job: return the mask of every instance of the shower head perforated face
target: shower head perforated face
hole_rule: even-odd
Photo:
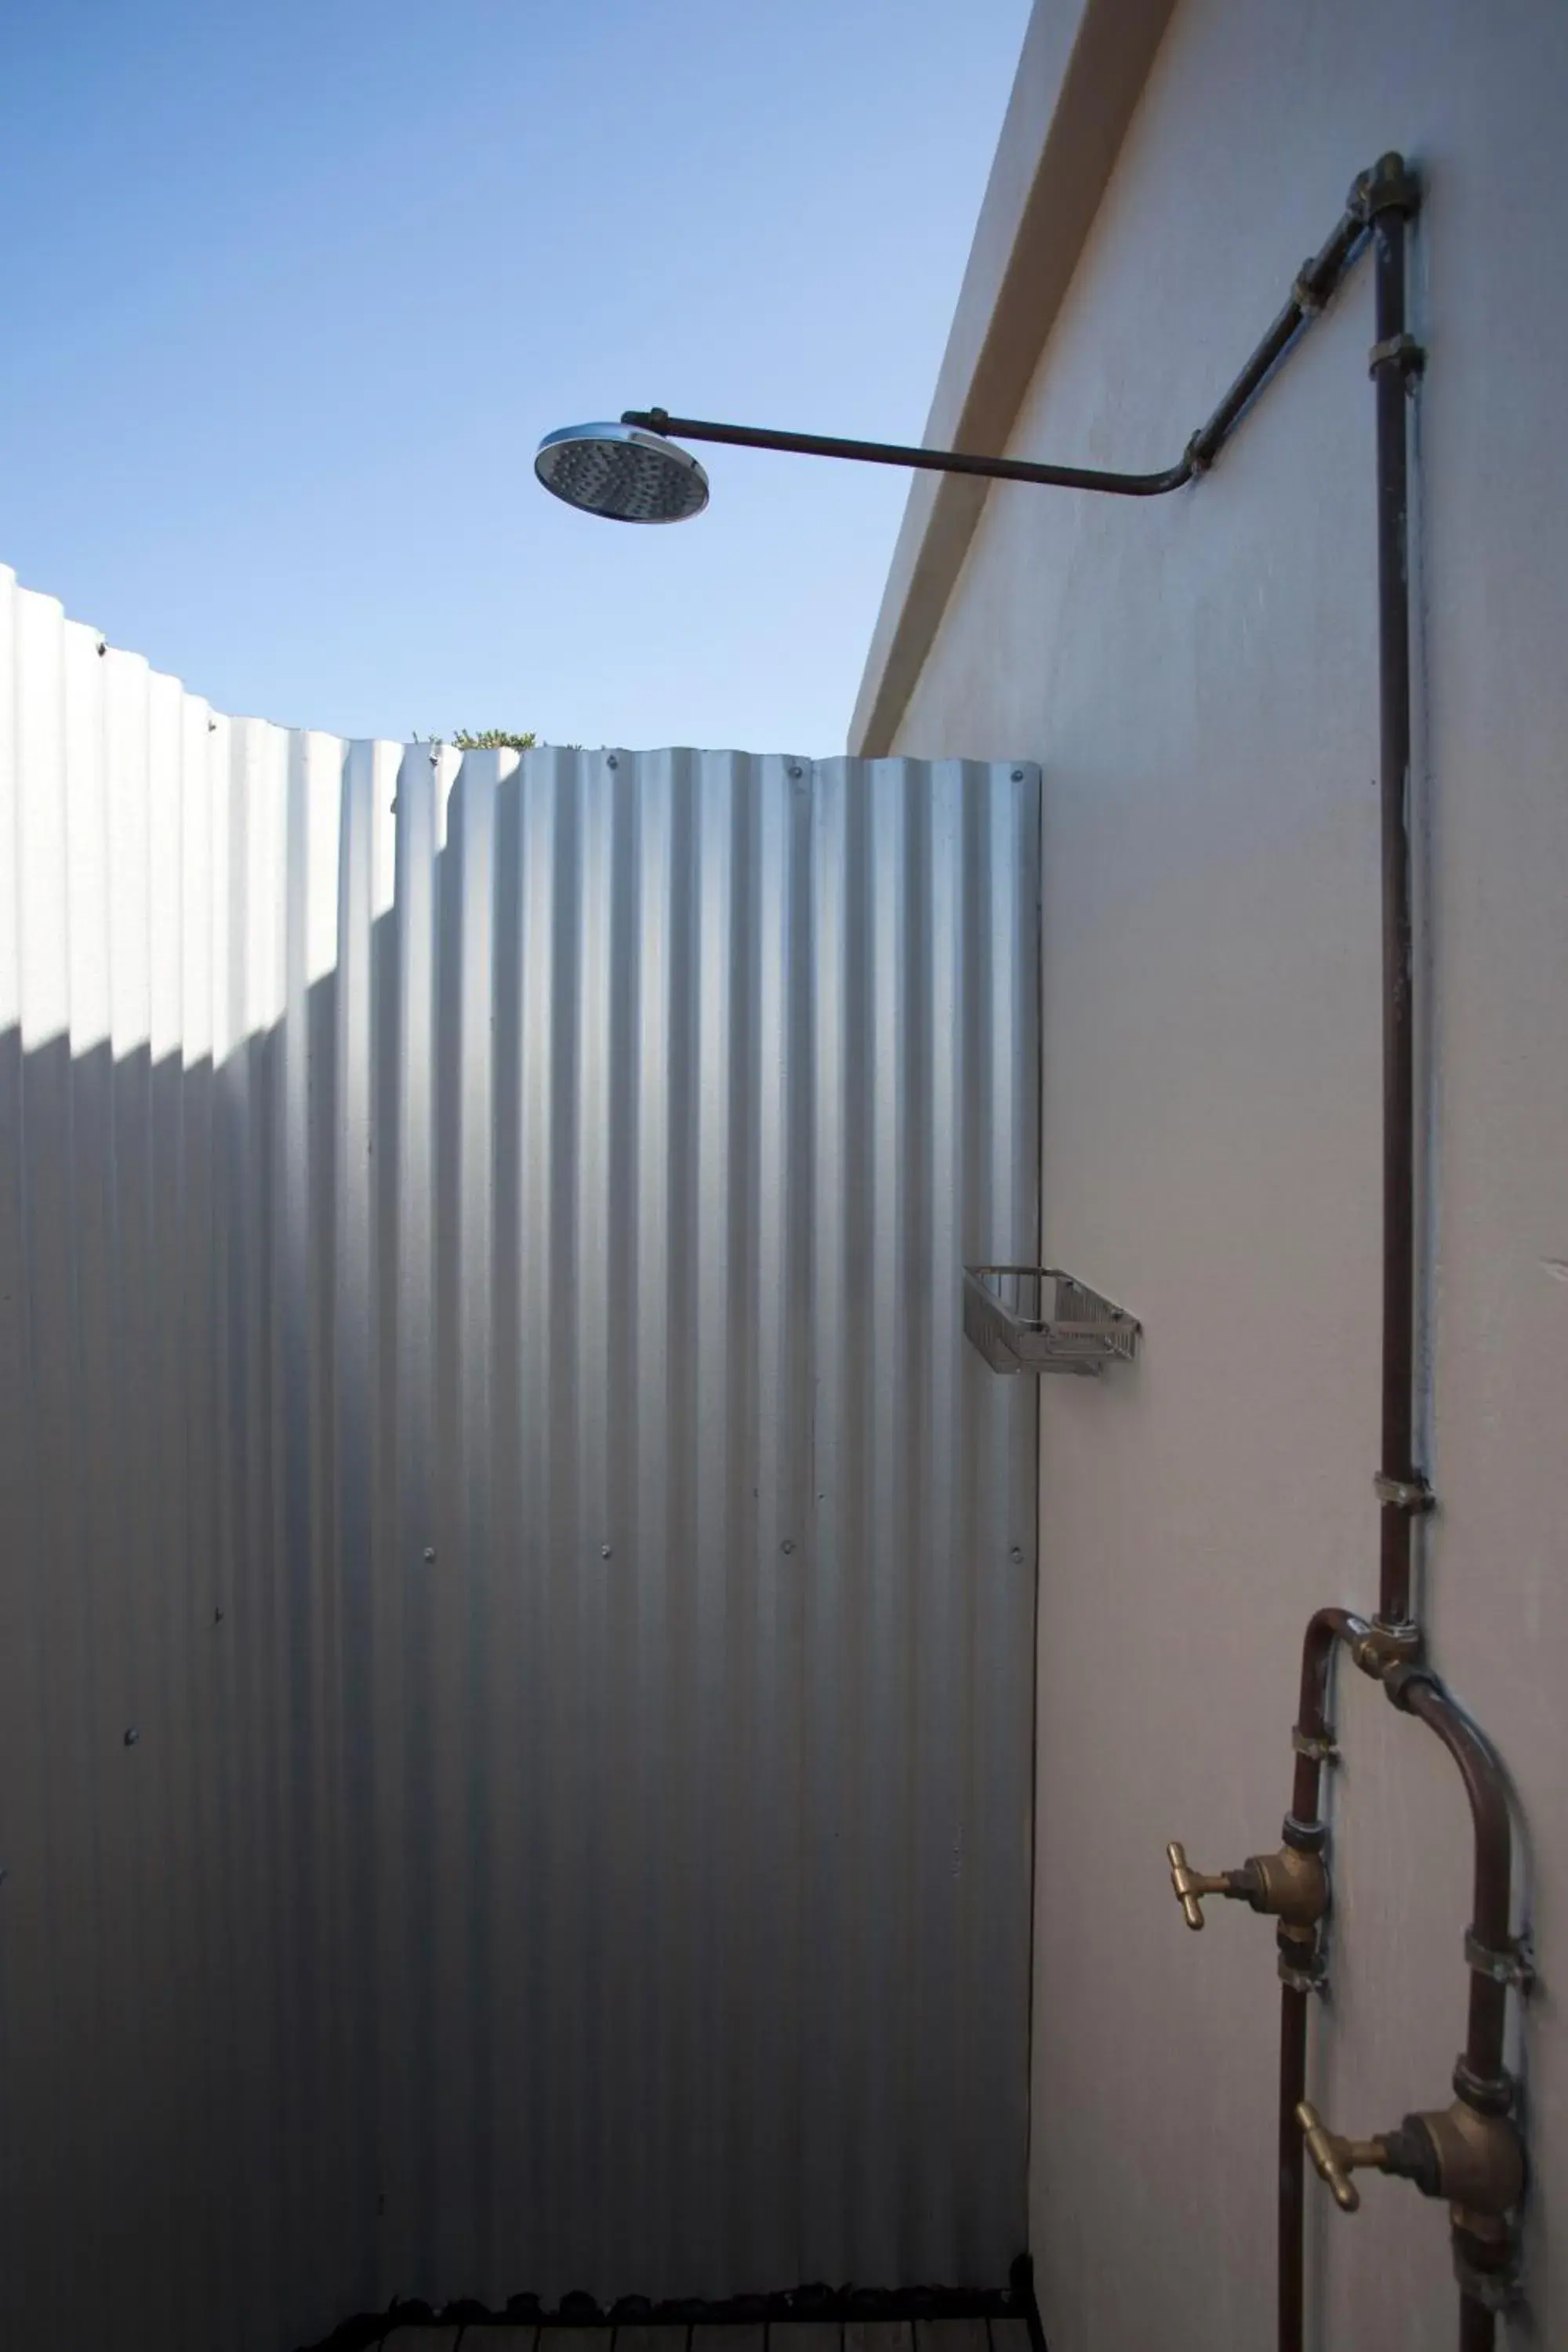
[[[647,430],[619,423],[596,423],[559,429],[544,437],[536,454],[535,469],[542,485],[563,501],[584,511],[626,522],[667,524],[700,514],[709,501],[709,486],[703,468],[684,448]]]

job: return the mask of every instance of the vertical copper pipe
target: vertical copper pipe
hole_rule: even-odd
[[[1373,360],[1375,394],[1383,967],[1384,1155],[1383,1263],[1382,1472],[1402,1485],[1413,1481],[1414,1255],[1414,1027],[1409,815],[1412,726],[1408,547],[1408,484],[1405,367],[1398,344],[1405,331],[1405,221],[1402,211],[1392,207],[1373,213],[1377,351]],[[1379,1612],[1386,1622],[1405,1622],[1411,1617],[1411,1517],[1408,1508],[1385,1499],[1382,1517]],[[1373,185],[1394,166],[1404,179],[1400,159],[1385,158],[1371,176]]]
[[[1344,1609],[1330,1608],[1318,1611],[1310,1622],[1304,1637],[1296,1730],[1303,1740],[1321,1740],[1329,1735],[1328,1694],[1336,1643],[1354,1643],[1370,1630],[1364,1621]],[[1305,1825],[1317,1821],[1321,1769],[1320,1759],[1298,1749],[1292,1788],[1291,1813]]]
[[[1305,2155],[1295,2110],[1306,2093],[1309,1994],[1288,1984],[1281,1984],[1278,2137],[1278,2352],[1304,2352],[1304,2228]],[[1296,1730],[1301,1741],[1322,1741],[1330,1736],[1329,1693],[1337,1644],[1354,1643],[1369,1630],[1363,1621],[1343,1609],[1330,1608],[1318,1611],[1309,1622],[1303,1642]],[[1304,1829],[1318,1827],[1322,1759],[1298,1747],[1292,1783],[1291,1815]]]
[[[1495,2316],[1491,2311],[1469,2296],[1461,2296],[1458,2341],[1459,2352],[1495,2352]]]
[[[1304,2352],[1304,2142],[1295,2116],[1298,2104],[1305,2098],[1309,1995],[1287,1984],[1281,1985],[1279,2130],[1278,2236],[1278,2352]]]

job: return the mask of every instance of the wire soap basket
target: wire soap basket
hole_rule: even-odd
[[[964,1333],[996,1372],[1062,1372],[1098,1378],[1107,1363],[1133,1361],[1142,1325],[1127,1312],[1060,1269],[1006,1265],[977,1265],[964,1267]]]

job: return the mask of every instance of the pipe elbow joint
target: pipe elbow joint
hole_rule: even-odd
[[[1418,211],[1421,200],[1420,179],[1401,153],[1392,151],[1381,156],[1372,167],[1359,174],[1351,190],[1347,209],[1368,225],[1383,213],[1394,212],[1407,219]]]

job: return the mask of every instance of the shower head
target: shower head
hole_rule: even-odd
[[[614,520],[637,523],[668,523],[698,515],[708,504],[709,486],[703,468],[687,451],[656,433],[623,423],[591,423],[553,431],[542,441],[535,457],[535,471],[542,486],[574,507]]]

